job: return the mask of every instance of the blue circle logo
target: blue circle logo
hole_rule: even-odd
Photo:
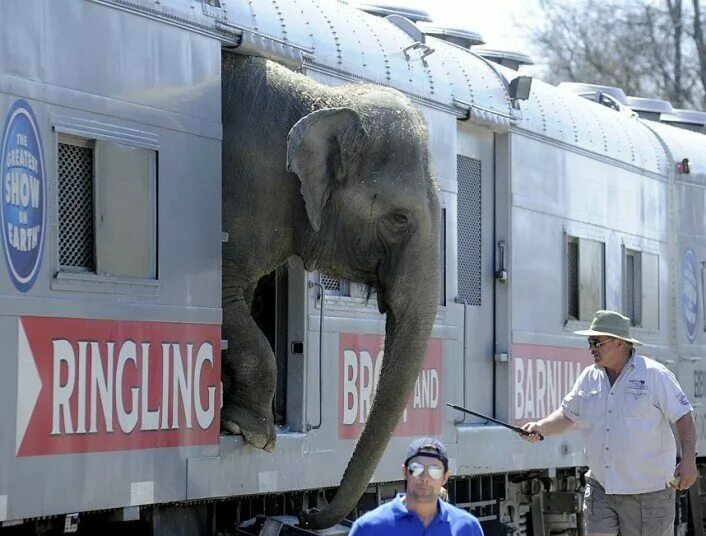
[[[682,316],[686,333],[689,341],[693,342],[695,338],[698,323],[699,313],[697,270],[695,255],[691,249],[687,249],[682,260]]]
[[[0,175],[2,179],[2,200],[0,207],[3,241],[6,263],[13,283],[19,291],[25,292],[31,289],[37,277],[41,262],[46,214],[45,173],[41,140],[34,115],[30,106],[26,101],[20,99],[10,108],[1,140],[0,165]]]

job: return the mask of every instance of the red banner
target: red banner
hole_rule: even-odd
[[[383,360],[384,337],[380,335],[362,335],[341,333],[340,337],[339,352],[339,439],[354,439],[358,438],[372,406],[373,399]],[[442,390],[442,341],[438,339],[430,339],[428,343],[422,371],[417,379],[401,421],[393,433],[394,436],[440,435],[441,429],[443,399]]]
[[[594,361],[588,349],[583,349],[523,344],[514,344],[512,348],[512,358],[510,363],[509,398],[510,421],[514,424],[519,425],[542,418],[559,408],[564,397],[572,388],[576,380],[585,367],[592,365]]]
[[[18,368],[17,455],[22,456],[142,449],[218,443],[220,423],[220,325],[24,317],[18,323]]]

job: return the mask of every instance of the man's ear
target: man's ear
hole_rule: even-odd
[[[300,180],[300,190],[305,202],[307,214],[312,227],[317,232],[320,227],[323,210],[337,181],[341,181],[345,178],[351,158],[366,136],[358,113],[348,108],[326,108],[312,112],[298,121],[289,132],[287,146],[287,170],[296,174]]]

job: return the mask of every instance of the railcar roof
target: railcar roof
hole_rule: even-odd
[[[521,115],[514,127],[518,130],[527,132],[552,140],[658,174],[666,175],[668,171],[668,159],[658,140],[640,120],[628,111],[617,111],[573,94],[541,81],[533,79],[529,100],[520,101]],[[517,76],[517,72],[498,65],[497,69],[509,80]]]
[[[449,107],[470,105],[473,119],[508,125],[511,111],[510,103],[505,84],[486,61],[467,50],[427,35],[424,42],[435,51],[421,58],[426,48],[411,48],[417,40],[386,19],[369,14],[336,0],[252,0],[229,3],[229,20],[247,28],[311,50],[309,65],[323,68],[341,75],[391,86],[412,96]]]
[[[312,51],[311,64],[358,78],[392,86],[414,96],[448,106],[469,104],[471,119],[477,122],[507,127],[516,113],[512,108],[506,84],[516,76],[516,72],[489,62],[468,50],[427,35],[424,42],[435,51],[421,60],[406,48],[414,43],[415,39],[387,20],[363,12],[336,0],[250,0],[229,4],[229,17],[248,28],[308,48]],[[650,131],[631,115],[614,111],[561,91],[550,85],[535,79],[529,101],[524,101],[515,127],[658,174],[667,174],[667,159],[661,146]]]
[[[685,158],[689,159],[690,174],[690,178],[702,182],[706,179],[706,137],[702,134],[661,123],[653,121],[644,121],[644,123],[656,133],[661,138],[675,163],[681,162]]]
[[[388,20],[362,11],[339,0],[220,0],[220,9],[216,0],[163,0],[156,4],[141,0],[131,0],[131,9],[199,30],[210,27],[212,35],[221,36],[226,40],[229,30],[248,32],[255,44],[255,53],[270,56],[281,54],[288,61],[292,50],[302,52],[307,68],[322,69],[340,77],[388,85],[431,105],[451,110],[460,117],[469,114],[471,120],[504,129],[509,126],[513,112],[505,83],[486,60],[464,48],[423,33],[417,26],[409,25],[412,31],[408,33]],[[106,0],[121,5],[123,0]]]
[[[164,0],[157,6],[165,13],[205,26],[209,20],[213,28],[230,27],[250,32],[258,38],[263,52],[289,46],[304,52],[305,67],[323,70],[340,77],[388,85],[424,102],[456,111],[460,117],[467,111],[472,121],[504,129],[514,124],[514,128],[652,172],[663,175],[667,173],[667,157],[658,141],[645,125],[630,114],[614,111],[534,79],[529,100],[521,102],[521,113],[512,107],[507,88],[508,82],[517,76],[517,72],[489,62],[473,52],[429,35],[424,36],[425,46],[435,50],[425,55],[429,48],[414,46],[421,34],[408,33],[388,20],[362,11],[339,0],[220,0],[222,10],[200,0]],[[148,4],[143,0],[133,0],[133,5]]]

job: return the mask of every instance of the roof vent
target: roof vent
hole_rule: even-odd
[[[660,115],[660,120],[665,123],[677,127],[696,132],[703,133],[706,125],[706,112],[702,112],[693,110],[674,109],[673,113],[664,113]]]
[[[630,108],[637,113],[639,117],[647,120],[660,121],[660,114],[673,114],[674,110],[670,102],[665,100],[637,97],[627,97],[627,103]]]
[[[483,46],[473,47],[473,51],[484,58],[516,71],[523,65],[533,65],[534,63],[530,56],[521,52],[517,51],[493,48]]]
[[[557,87],[561,89],[616,110],[620,110],[624,107],[628,107],[627,98],[622,89],[614,87],[594,84],[590,84],[569,82],[562,82]]]
[[[402,5],[388,4],[364,3],[353,4],[358,9],[377,16],[384,17],[391,15],[398,15],[406,18],[414,22],[431,22],[431,18],[429,12],[425,10]]]
[[[421,22],[417,24],[423,33],[446,41],[463,48],[468,48],[475,45],[485,44],[485,42],[480,34],[467,28],[456,27],[435,23]]]

